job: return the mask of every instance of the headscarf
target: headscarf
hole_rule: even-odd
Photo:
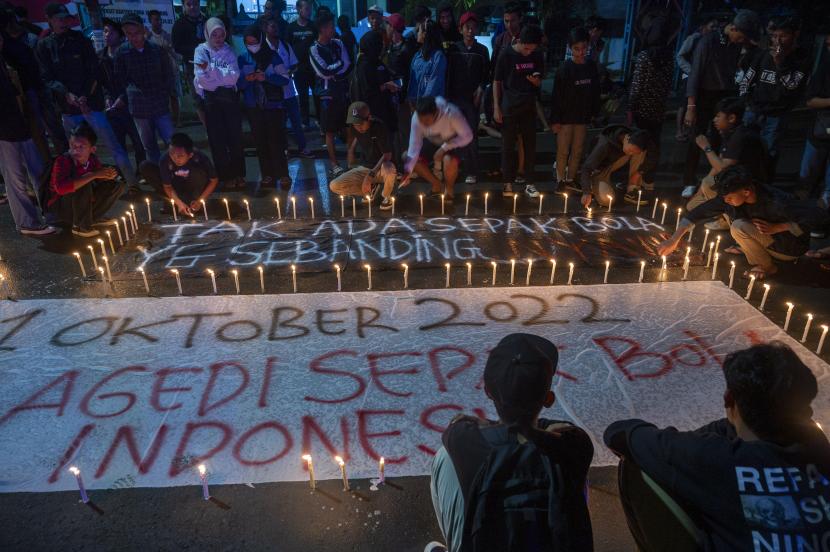
[[[206,21],[205,26],[205,37],[208,42],[212,33],[216,28],[221,28],[227,32],[224,24],[221,19],[215,17],[211,17]]]
[[[361,58],[369,62],[377,62],[380,58],[383,48],[383,38],[379,31],[369,31],[362,36],[359,43]]]

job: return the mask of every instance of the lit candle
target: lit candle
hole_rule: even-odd
[[[472,195],[468,193],[467,195],[466,193],[465,212],[465,217],[469,215],[469,208],[471,196]]]
[[[715,253],[719,252],[719,245],[721,240],[721,236],[717,236],[715,243]]]
[[[657,209],[659,202],[659,198],[655,196],[654,206],[653,207],[653,211],[651,217],[653,220],[656,216]]]
[[[348,481],[345,464],[344,460],[339,456],[335,456],[335,460],[340,467],[342,480],[343,481],[344,491],[350,491],[349,481]]]
[[[676,225],[675,231],[679,230],[679,225],[681,218],[682,208],[678,208],[677,210],[677,214]]]
[[[351,196],[353,218],[356,218],[356,198],[355,196]]]
[[[214,295],[218,294],[218,290],[216,280],[215,273],[212,269],[208,268],[207,271],[211,279],[213,291]]]
[[[341,211],[341,218],[345,218],[345,207],[344,196],[342,195],[340,195]]]
[[[423,216],[424,214],[424,196],[423,194],[419,194],[420,210],[420,215]]]
[[[821,325],[822,332],[815,353],[819,356],[821,354],[824,344],[828,331],[828,325]]]
[[[466,263],[467,269],[467,285],[470,286],[472,285],[472,264],[469,262]]]
[[[445,263],[445,269],[446,273],[445,280],[445,287],[448,288],[450,287],[450,279],[451,277],[450,273],[451,267],[450,263]]]
[[[86,491],[80,471],[77,467],[72,466],[68,469],[75,477],[79,490],[82,503],[88,503],[89,499]]]
[[[612,209],[613,197],[614,196],[609,195],[608,197],[607,195],[608,203],[608,213],[610,214]]]
[[[99,271],[102,283],[107,281],[106,280],[105,275],[105,271],[103,266],[99,266],[97,270]],[[4,283],[3,284],[4,289],[5,287],[5,282],[1,274],[0,276],[0,282]]]
[[[312,458],[310,454],[306,454],[301,457],[306,463],[309,475],[309,482],[311,490],[316,490],[316,483],[314,473],[313,463]]]
[[[749,285],[748,283],[747,291],[745,296],[745,300],[749,300],[751,295],[756,277],[754,275],[750,275],[749,280]]]
[[[518,194],[514,194],[513,197],[513,214],[515,215],[517,211],[517,208]]]
[[[730,261],[730,265],[729,282],[728,286],[730,290],[731,289],[733,288],[734,278],[736,266],[734,261]]]
[[[152,218],[151,205],[150,198],[146,197],[145,198],[145,202],[147,210],[148,218],[148,223],[152,223]]]
[[[222,198],[222,200],[224,204],[226,209],[226,213],[228,221],[231,221],[231,216],[229,207],[229,203],[227,199],[228,198]]]
[[[488,213],[488,204],[489,192],[485,192],[484,197],[484,211],[485,217]]]
[[[661,220],[661,225],[664,225],[665,223],[667,212],[668,205],[664,202],[662,205],[663,209]]]
[[[116,231],[119,242],[119,246],[123,246],[124,244],[121,234],[119,225],[118,224],[117,220],[116,219],[113,223]]]
[[[106,256],[106,250],[104,241],[100,238],[97,238],[96,241],[99,245],[101,252],[102,256]]]
[[[682,279],[683,281],[687,280],[688,276],[688,272],[690,264],[690,258],[687,252],[687,254],[684,259],[683,270],[683,274]],[[713,280],[714,278],[714,270],[713,272]]]
[[[801,343],[805,343],[807,339],[812,322],[813,318],[813,314],[809,313],[807,315],[807,321],[805,325],[801,340]]]
[[[138,229],[134,211],[129,210],[125,212],[125,213],[129,222],[130,222],[130,230],[131,228],[133,234],[137,233],[137,229]]]
[[[73,252],[73,254],[78,262],[82,275],[83,279],[87,277],[87,275],[80,253],[76,251],[77,252]]]
[[[572,285],[572,281],[574,272],[574,263],[570,262],[569,265],[569,272],[567,285]]]
[[[292,279],[293,293],[297,293],[298,290],[297,281],[296,266],[292,264],[290,267],[291,269],[292,275]]]
[[[172,213],[173,213],[174,222],[178,221],[177,215],[177,211],[175,203],[175,201],[172,197],[170,200]]]
[[[689,228],[688,236],[687,241],[689,243],[691,243],[692,239],[693,232],[695,228],[695,225],[691,225]]]
[[[336,272],[337,286],[337,290],[338,292],[342,291],[341,273],[341,269],[339,265],[335,263],[334,266]]]
[[[589,207],[587,209],[587,217],[590,218],[592,217],[592,209],[593,208]]]
[[[175,277],[177,285],[179,295],[183,295],[182,286],[179,272],[178,270],[174,268],[175,269],[171,269],[171,271]]]
[[[528,266],[526,274],[526,286],[530,286],[531,276],[532,270],[533,260],[534,259],[530,258],[526,261],[528,262]]]
[[[638,283],[642,283],[644,278],[644,271],[646,263],[645,261],[641,261],[640,264],[640,269]]]
[[[259,265],[257,268],[259,275],[261,291],[261,293],[265,293],[264,269],[262,265]]]
[[[441,206],[441,215],[444,215],[445,213],[445,194],[441,194],[440,196]]]
[[[372,201],[370,196],[366,194],[365,198],[368,208],[368,218],[372,219]],[[442,213],[443,215],[443,210]]]
[[[382,456],[379,460],[379,479],[380,479],[379,483],[382,484],[385,482],[385,460]]]
[[[794,304],[791,302],[786,302],[787,307],[788,307],[783,328],[784,331],[787,332],[791,319],[792,313],[794,308]]]
[[[608,278],[610,267],[610,261],[606,260],[605,263],[605,269],[603,283],[606,284],[608,283]]]
[[[292,207],[292,215],[294,220],[298,219],[297,218],[296,207],[296,199],[294,196],[290,196],[290,200]]]
[[[130,237],[128,225],[125,216],[120,216],[124,230],[124,236],[125,240],[129,241]]]
[[[204,500],[210,500],[210,495],[208,487],[207,478],[206,468],[204,464],[199,464],[198,467],[199,476],[201,481],[203,497]]]
[[[249,201],[247,199],[243,199],[243,203],[244,203],[246,209],[247,215],[249,221],[252,220]]]
[[[515,259],[511,259],[510,261],[511,267],[509,284],[512,285],[514,284],[515,268]]]
[[[141,273],[146,293],[147,293],[148,296],[150,294],[150,290],[146,274],[143,267],[139,267],[138,270]]]
[[[370,290],[372,289],[372,280],[371,267],[369,264],[365,264],[364,267],[366,269],[367,273],[367,281],[368,285],[367,289]]]
[[[638,189],[638,193],[637,204],[635,209],[635,213],[639,213],[639,210],[641,205],[642,189]]]
[[[108,261],[108,257],[106,255],[102,255],[102,259],[104,263],[105,268],[108,282],[112,282],[112,278],[110,268]]]
[[[497,269],[497,264],[495,261],[491,261],[492,269],[492,284],[490,285],[494,286],[496,285]]]
[[[769,294],[771,287],[769,284],[765,283],[764,285],[763,283],[764,291],[759,308],[760,311],[763,311],[764,309],[765,304]]]
[[[539,204],[538,215],[542,216],[543,204],[544,194],[541,194],[540,192],[539,200]]]
[[[130,203],[129,207],[130,207],[129,215],[131,216],[131,221],[133,226],[134,232],[137,231],[138,226],[137,225],[137,218],[134,205]]]
[[[706,267],[708,268],[710,266],[712,259],[714,250],[715,242],[713,241],[714,242],[709,242],[709,249],[707,257]]]
[[[98,264],[94,249],[91,245],[87,245],[87,248],[92,258],[93,262],[94,269],[97,271],[98,267]]]
[[[662,261],[661,268],[661,277],[660,279],[665,281],[667,278],[667,259],[665,255],[664,255],[660,257]]]
[[[107,237],[110,249],[113,255],[115,255],[115,250],[110,230],[105,230],[105,233]]]
[[[568,200],[568,195],[567,193],[563,193],[563,214],[567,214]]]
[[[404,289],[408,289],[408,279],[409,269],[408,264],[404,263],[402,264],[403,270],[403,277]]]
[[[276,208],[277,219],[281,219],[282,218],[281,214],[281,210],[279,197],[275,197],[274,200]],[[341,199],[342,201],[342,197],[341,195]]]
[[[713,281],[716,277],[717,269],[720,255],[718,254],[720,253],[715,253],[714,256],[714,260],[712,268],[711,278]]]
[[[391,211],[392,216],[396,215],[395,214],[395,206],[396,200],[395,196],[392,196],[391,198],[391,202],[392,206]]]
[[[311,216],[312,219],[315,219],[314,199],[314,198],[309,196],[308,200],[309,200]]]
[[[706,249],[706,248],[710,231],[709,229],[705,229],[704,238],[703,244],[701,250],[704,254]]]
[[[549,283],[551,286],[554,282],[556,267],[556,260],[552,258],[551,260],[550,258],[551,269],[549,281]]]
[[[238,270],[232,268],[231,272],[233,276],[235,284],[236,294],[240,294],[240,286],[238,274]]]
[[[200,199],[200,203],[202,204],[202,207],[204,215],[205,220],[208,221],[209,219],[209,217],[206,206],[206,202],[204,199]]]

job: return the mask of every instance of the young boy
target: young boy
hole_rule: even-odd
[[[646,131],[633,129],[620,125],[610,125],[601,131],[598,141],[582,166],[580,181],[582,192],[581,202],[584,207],[589,207],[595,195],[598,204],[607,207],[614,192],[610,177],[627,164],[629,165],[629,176],[625,201],[633,201],[636,205],[637,197],[631,196],[632,192],[642,185],[642,168],[650,142],[650,136]]]
[[[513,185],[516,178],[517,155],[516,148],[519,137],[521,137],[525,160],[525,179],[528,183],[525,187],[525,193],[532,198],[540,196],[533,183],[533,172],[535,165],[536,133],[535,123],[536,115],[536,99],[544,72],[544,63],[542,55],[538,48],[542,41],[542,33],[539,27],[529,24],[520,31],[518,42],[503,50],[496,61],[495,75],[493,84],[494,114],[495,121],[502,124],[503,147],[502,158],[503,195],[510,196],[514,195]]]
[[[333,193],[340,195],[349,195],[370,196],[373,201],[382,182],[383,186],[382,193],[383,199],[379,209],[386,210],[391,209],[392,205],[391,199],[397,174],[392,158],[392,149],[388,129],[384,122],[372,116],[369,105],[364,102],[353,102],[349,108],[346,121],[354,131],[354,138],[348,147],[347,162],[349,166],[354,164],[355,149],[359,144],[363,158],[361,164],[341,174],[330,183],[330,188]]]
[[[212,193],[218,184],[218,176],[210,159],[203,153],[195,149],[192,139],[185,133],[177,133],[172,136],[168,152],[161,158],[159,166],[148,161],[141,165],[141,174],[154,189],[165,194],[167,198],[172,199],[179,213],[191,216],[202,208],[202,200],[206,200]]]
[[[80,237],[95,237],[101,233],[92,226],[107,224],[112,221],[103,217],[124,191],[124,184],[115,180],[118,175],[116,168],[103,166],[96,154],[97,135],[87,123],[82,123],[71,131],[69,141],[69,151],[55,159],[52,169],[46,206],[59,222],[71,223],[73,235]]]

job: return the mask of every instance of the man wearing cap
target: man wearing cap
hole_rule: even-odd
[[[467,150],[466,160],[467,184],[475,184],[477,180],[478,154],[477,133],[482,95],[489,82],[489,53],[486,47],[476,40],[479,20],[473,12],[466,12],[460,18],[459,25],[463,39],[454,44],[447,52],[449,66],[447,90],[448,99],[462,111],[473,133],[473,139]]]
[[[46,13],[51,33],[38,42],[36,53],[43,80],[58,100],[63,113],[62,122],[67,135],[83,120],[87,122],[111,152],[123,177],[131,188],[137,188],[137,180],[126,151],[118,141],[105,115],[103,88],[100,81],[100,65],[91,41],[80,32],[72,29],[72,17],[65,5],[53,3],[46,6]]]
[[[744,48],[752,50],[760,34],[760,21],[757,14],[750,10],[739,10],[732,21],[720,32],[712,32],[702,37],[695,48],[686,90],[687,102],[687,109],[684,123],[690,127],[695,127],[695,135],[706,134],[710,122],[714,116],[714,107],[722,98],[737,95],[736,73]],[[689,197],[695,192],[696,174],[701,151],[694,142],[690,142],[687,152],[684,176],[684,197]]]
[[[371,30],[376,31],[381,31],[382,29],[384,19],[383,14],[383,9],[376,5],[372,5],[367,10],[367,21],[369,26]]]
[[[577,551],[592,550],[592,530],[584,493],[587,474],[593,455],[593,444],[585,431],[568,423],[538,418],[542,408],[550,408],[556,399],[551,387],[558,361],[556,345],[537,335],[517,333],[504,337],[489,354],[484,370],[484,390],[498,414],[498,422],[460,414],[452,420],[442,436],[442,446],[433,459],[430,486],[435,510],[448,550],[454,552],[472,547],[471,514],[483,506],[478,499],[489,490],[481,485],[482,472],[490,473],[490,462],[505,450],[519,450],[520,462],[503,473],[492,484],[507,483],[503,478],[516,479],[531,471],[535,462],[549,462],[554,475],[559,514],[542,513],[550,518],[549,526],[536,528],[523,525],[522,538],[532,533],[538,539],[537,546],[512,546],[514,550],[544,549]],[[503,543],[490,541],[488,550],[507,550]],[[490,527],[480,527],[478,538],[492,536]],[[527,481],[527,487],[536,490],[537,481]],[[505,513],[488,509],[487,513],[501,517]],[[440,550],[436,543],[426,550]],[[539,502],[550,503],[542,497]]]
[[[153,42],[146,40],[146,31],[143,20],[138,14],[133,13],[123,16],[121,23],[127,42],[120,47],[114,58],[113,74],[116,88],[119,90],[118,101],[126,101],[140,134],[148,159],[154,163],[158,163],[161,156],[157,138],[161,139],[165,144],[169,144],[174,130],[169,108],[169,95],[173,85],[173,71],[168,54],[159,46]]]
[[[386,210],[393,208],[391,199],[397,174],[392,158],[392,150],[388,131],[384,122],[373,117],[368,104],[359,101],[351,104],[348,109],[347,122],[355,132],[347,153],[347,163],[351,168],[355,163],[355,149],[359,145],[362,156],[362,163],[348,170],[331,181],[330,188],[333,193],[343,196],[370,196],[373,201],[382,183],[383,199],[379,209]]]

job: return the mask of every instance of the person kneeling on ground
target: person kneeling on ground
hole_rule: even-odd
[[[430,197],[436,198],[445,192],[445,200],[452,201],[454,197],[454,185],[458,175],[459,160],[458,151],[472,143],[473,132],[459,109],[441,97],[426,96],[418,99],[415,111],[412,116],[409,146],[404,163],[404,179],[399,186],[404,187],[408,185],[413,172],[429,182],[432,189]],[[435,174],[429,169],[430,157],[432,161]]]
[[[614,194],[614,190],[611,180],[612,174],[629,163],[629,176],[625,201],[637,204],[636,190],[642,187],[642,170],[650,141],[650,134],[646,131],[634,129],[621,125],[609,125],[602,130],[597,143],[583,164],[580,181],[582,192],[581,202],[584,207],[589,207],[595,194],[598,203],[603,206],[608,206]]]
[[[83,122],[71,131],[69,141],[69,151],[57,157],[53,163],[46,206],[57,222],[71,223],[73,234],[80,237],[94,237],[101,233],[92,226],[112,224],[112,220],[103,217],[125,190],[124,184],[116,179],[118,172],[114,167],[104,167],[95,154],[97,139],[97,135],[87,123]]]
[[[333,193],[343,196],[369,196],[373,201],[382,183],[382,193],[383,199],[379,209],[387,210],[392,208],[392,199],[397,172],[392,160],[392,151],[388,130],[384,122],[371,116],[369,105],[364,102],[354,102],[348,109],[347,122],[355,132],[347,153],[347,162],[350,167],[354,164],[355,150],[359,144],[363,158],[362,164],[350,169],[331,181],[330,188]]]
[[[658,254],[668,256],[678,247],[685,233],[697,223],[725,215],[731,221],[730,232],[752,267],[745,274],[746,278],[751,275],[760,280],[779,271],[774,260],[791,261],[804,254],[809,248],[810,230],[826,228],[829,215],[810,202],[798,200],[755,181],[747,168],[742,165],[735,165],[726,168],[714,178],[718,196],[705,202],[686,214],[673,235],[658,246]]]
[[[461,415],[455,417],[443,434],[441,447],[433,459],[431,474],[431,493],[438,521],[447,546],[432,542],[425,550],[473,551],[544,550],[593,551],[592,531],[585,494],[587,472],[593,456],[593,446],[587,432],[566,422],[539,419],[540,410],[553,406],[555,397],[551,388],[559,355],[554,344],[540,336],[518,333],[504,337],[490,353],[484,371],[485,393],[492,400],[500,418],[497,422]]]
[[[177,133],[172,136],[168,152],[161,158],[159,166],[147,160],[140,167],[142,177],[159,193],[163,193],[168,198],[173,201],[179,213],[191,216],[201,209],[203,200],[207,199],[218,185],[218,175],[211,160],[202,152],[194,149],[193,141],[187,134]]]
[[[817,395],[817,381],[812,372],[788,346],[779,343],[757,345],[728,355],[722,365],[727,388],[722,397],[727,418],[715,421],[694,431],[681,432],[671,427],[662,429],[638,419],[616,421],[605,430],[604,441],[625,463],[632,462],[675,500],[698,527],[703,549],[712,551],[759,550],[822,550],[830,527],[826,509],[830,471],[830,444],[822,431],[812,420],[811,403]],[[637,485],[629,491],[621,487],[621,500],[633,535],[641,550],[663,550],[678,545],[677,535],[667,535],[664,527],[655,523],[660,514],[642,509],[647,488]]]

